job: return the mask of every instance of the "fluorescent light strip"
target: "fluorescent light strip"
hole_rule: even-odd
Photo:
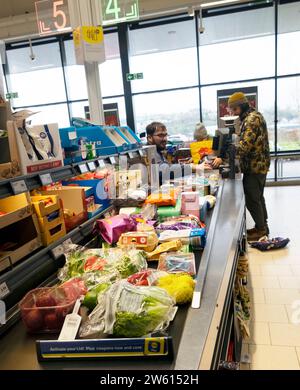
[[[241,2],[240,0],[222,0],[218,1],[215,1],[207,3],[201,4],[201,7],[204,8],[208,8],[212,6],[224,5],[225,4]]]

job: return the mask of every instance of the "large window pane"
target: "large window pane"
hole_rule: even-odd
[[[52,105],[40,107],[32,107],[28,109],[37,113],[31,117],[32,124],[58,123],[59,128],[67,127],[70,126],[67,104],[60,104],[56,105]]]
[[[141,92],[197,85],[198,83],[195,22],[191,20],[187,21],[167,24],[165,25],[139,29],[130,31],[129,35],[130,49],[130,69],[132,73],[143,73],[144,77],[142,80],[137,80],[131,82],[133,92]]]
[[[300,150],[300,77],[294,77],[290,78],[278,79],[278,150]]]
[[[184,138],[192,139],[193,132],[196,124],[199,120],[199,101],[198,88],[177,91],[147,94],[134,96],[134,107],[136,122],[137,133],[144,132],[147,125],[153,121],[158,121],[162,122],[167,126],[169,135],[180,135]]]
[[[206,84],[221,82],[256,78],[260,77],[273,76],[275,72],[274,8],[271,7],[262,9],[211,17],[204,18],[205,33],[199,35],[200,43],[200,61],[201,83]]]
[[[217,127],[217,91],[219,90],[257,86],[258,90],[258,109],[263,115],[267,123],[269,134],[271,150],[274,150],[274,105],[275,97],[274,80],[269,80],[265,81],[261,81],[244,83],[239,83],[206,87],[202,87],[202,105],[203,121],[210,133],[213,135]]]
[[[68,96],[69,100],[76,100],[87,99],[88,97],[87,85],[86,81],[85,70],[83,65],[77,65],[76,62],[74,48],[73,40],[65,41],[66,63],[67,66],[65,68],[66,80],[68,92]]]
[[[100,78],[102,94],[104,96],[123,95],[123,83],[118,38],[117,33],[104,34],[106,60],[104,63],[99,65]],[[88,95],[85,71],[83,65],[77,65],[76,62],[73,41],[68,39],[65,44],[67,67],[66,68],[66,75],[69,99],[72,100],[78,100],[87,99]]]
[[[300,36],[300,5],[299,1],[294,3],[286,4],[279,5],[278,30],[279,34],[278,37],[278,74],[285,74],[300,73],[300,52],[299,48]]]
[[[58,42],[35,46],[34,45],[33,50],[35,56],[34,60],[30,59],[30,51],[29,46],[25,48],[18,48],[7,51],[8,69],[9,71],[8,80],[10,92],[18,92],[19,97],[13,100],[13,106],[17,107],[51,103],[65,101],[66,97]]]

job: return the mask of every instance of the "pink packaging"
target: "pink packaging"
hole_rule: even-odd
[[[136,222],[130,217],[126,215],[119,215],[104,219],[100,220],[97,220],[97,225],[100,233],[102,237],[106,242],[110,244],[117,243],[122,233],[132,231],[136,231]]]
[[[197,217],[198,219],[200,216],[200,204],[199,193],[197,192],[184,192],[182,193],[181,206],[181,211],[183,215],[193,215]]]

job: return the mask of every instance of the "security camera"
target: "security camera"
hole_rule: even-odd
[[[202,26],[200,26],[198,31],[199,31],[200,34],[203,34],[205,32],[205,28]]]
[[[36,59],[36,55],[34,53],[30,53],[29,57],[31,61],[35,61]]]

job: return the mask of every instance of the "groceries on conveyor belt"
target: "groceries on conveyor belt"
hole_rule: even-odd
[[[65,250],[65,263],[58,273],[59,283],[53,287],[34,290],[28,293],[21,302],[20,307],[23,321],[28,333],[60,332],[66,317],[74,309],[76,302],[80,301],[81,324],[76,338],[101,338],[110,337],[131,338],[147,336],[167,331],[177,312],[177,306],[191,303],[195,286],[196,271],[195,250],[204,250],[206,242],[206,217],[208,210],[214,207],[216,200],[214,196],[206,193],[207,182],[189,183],[190,187],[187,191],[183,190],[182,184],[175,186],[171,184],[148,196],[142,207],[122,207],[119,214],[98,220],[95,227],[95,232],[103,241],[102,247],[93,248],[70,244]]]

